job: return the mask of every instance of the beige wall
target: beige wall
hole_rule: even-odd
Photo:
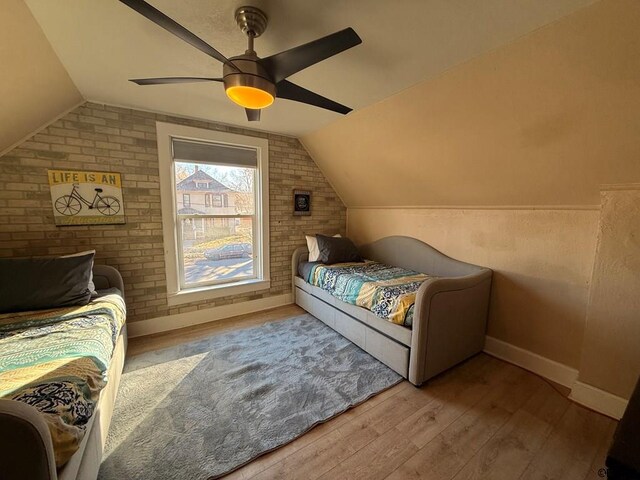
[[[436,79],[425,81],[379,103],[355,112],[303,138],[303,143],[348,206],[555,205],[599,205],[599,185],[605,183],[624,183],[640,181],[640,34],[640,3],[636,0],[603,0],[495,51],[453,69]]]
[[[230,126],[96,104],[87,102],[4,156],[0,158],[0,256],[20,256],[64,254],[96,248],[96,263],[111,265],[119,269],[124,278],[129,322],[198,310],[250,300],[291,293],[291,256],[295,248],[305,244],[304,233],[320,231],[345,231],[346,209],[306,151],[295,138],[238,128]],[[178,124],[267,138],[269,142],[269,177],[271,289],[169,307],[167,302],[156,133],[156,121]],[[121,172],[126,225],[55,227],[47,174],[49,168]],[[294,217],[292,210],[292,191],[295,187],[313,191],[312,216]]]
[[[388,235],[405,235],[420,239],[452,257],[492,268],[495,273],[493,284],[488,334],[499,339],[575,368],[579,366],[591,270],[595,248],[599,211],[595,210],[569,210],[399,209],[348,209],[347,233],[358,244],[367,243]]]
[[[1,101],[0,116],[0,153],[80,102],[82,97],[51,47],[48,41],[23,0],[2,0],[0,16],[0,94]]]
[[[602,191],[602,210],[587,318],[585,338],[579,377],[581,381],[625,398],[629,397],[640,374],[640,184],[633,189]]]

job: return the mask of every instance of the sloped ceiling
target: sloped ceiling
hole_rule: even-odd
[[[498,47],[589,4],[595,0],[348,0],[256,0],[249,3],[264,8],[270,19],[267,32],[255,42],[258,55],[266,56],[318,38],[348,26],[353,26],[363,39],[363,44],[291,77],[294,82],[357,109],[370,105],[428,78],[433,78],[453,66]],[[204,84],[140,87],[127,82],[127,78],[183,75],[221,76],[221,65],[151,23],[116,0],[89,1],[85,0],[27,0],[28,5],[85,99],[245,126],[249,125],[242,110],[227,100],[220,84]],[[149,0],[152,4],[190,29],[228,56],[242,53],[246,47],[245,40],[232,19],[235,8],[246,2],[235,0]],[[263,114],[263,121],[250,127],[297,136],[311,132],[338,119],[338,114],[280,99]]]
[[[599,205],[599,184],[640,182],[640,2],[633,0],[602,0],[530,35],[449,71],[437,78],[425,81],[377,104],[360,110],[302,138],[304,144],[348,207],[367,206],[446,206]]]
[[[35,130],[81,101],[82,97],[54,52],[41,29],[23,0],[2,0],[0,19],[0,145],[0,153],[30,134]]]

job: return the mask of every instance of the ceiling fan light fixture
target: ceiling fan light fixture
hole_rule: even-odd
[[[255,87],[238,85],[226,88],[226,95],[235,103],[245,108],[254,109],[261,109],[270,106],[274,101],[274,96],[267,91]]]
[[[236,57],[231,59],[237,67],[243,70],[243,73],[237,73],[233,71],[225,65],[223,68],[223,79],[226,93],[229,99],[242,107],[252,109],[261,109],[269,106],[273,103],[276,96],[276,90],[275,85],[264,76],[265,74],[257,62],[252,55],[246,55],[241,57]]]

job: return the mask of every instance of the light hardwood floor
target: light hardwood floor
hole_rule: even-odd
[[[257,459],[224,478],[231,480],[301,479],[388,479],[392,480],[421,479],[581,480],[602,478],[599,474],[616,425],[615,421],[572,403],[558,388],[534,374],[484,354],[480,354],[434,379],[419,389],[405,381],[310,431],[287,445]],[[128,355],[133,355],[236,329],[246,328],[304,313],[299,307],[294,305],[165,333],[130,339]]]

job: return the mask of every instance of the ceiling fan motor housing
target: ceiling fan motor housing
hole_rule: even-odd
[[[269,75],[259,62],[259,58],[255,54],[245,54],[228,59],[237,66],[240,72],[225,64],[223,67],[223,77],[225,89],[234,86],[244,86],[256,88],[266,91],[275,97],[276,91],[275,84],[270,80]]]
[[[275,84],[271,81],[267,72],[259,62],[256,54],[252,52],[228,59],[240,70],[240,72],[225,64],[223,67],[223,80],[226,92],[230,99],[243,106],[247,107],[246,103],[239,101],[232,92],[240,90],[244,87],[252,90],[254,95],[261,95],[263,104],[254,108],[262,108],[272,103],[276,96],[276,89]]]

